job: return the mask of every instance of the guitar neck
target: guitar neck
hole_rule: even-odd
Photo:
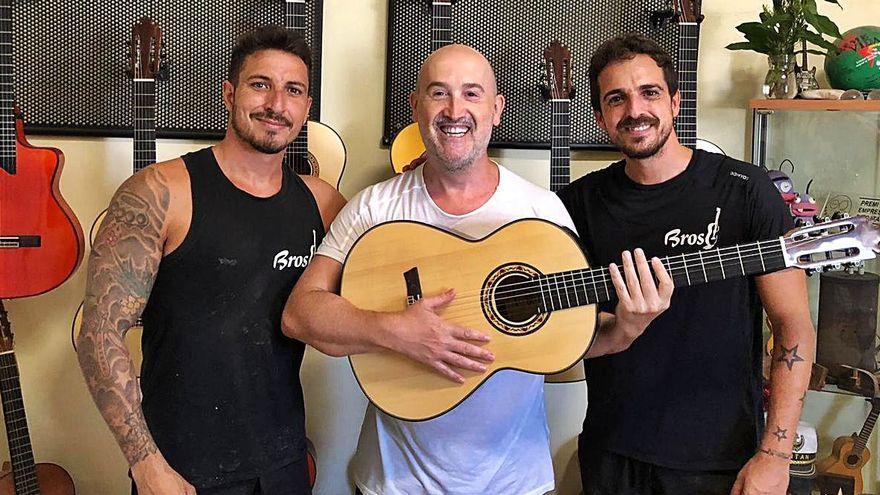
[[[151,164],[156,162],[156,83],[155,79],[133,79],[133,100],[132,104],[133,114],[133,139],[134,143],[133,172],[136,173]]]
[[[550,190],[556,192],[569,184],[570,180],[570,99],[551,99],[551,106],[552,111],[551,120],[551,146],[550,169]]]
[[[311,175],[311,168],[308,156],[308,125],[303,125],[301,130],[297,137],[287,148],[285,155],[285,163],[292,167],[295,173],[302,175]],[[286,0],[285,26],[288,30],[292,30],[304,37],[306,36],[306,28],[307,16],[305,0]]]
[[[680,112],[675,125],[677,135],[681,144],[692,149],[696,147],[697,137],[697,70],[699,39],[700,28],[698,23],[693,23],[679,22],[678,65],[679,90],[681,97]]]
[[[444,1],[432,1],[432,14],[431,47],[432,52],[442,47],[452,43],[452,17],[451,0]]]
[[[854,442],[852,453],[860,456],[865,449],[873,429],[880,414],[880,399],[875,399],[872,403],[872,408],[859,434]]]
[[[31,445],[20,385],[18,368],[14,352],[10,351],[0,354],[0,395],[2,395],[2,404],[11,460],[16,495],[32,495],[40,493],[37,482],[35,462]]]
[[[0,141],[0,167],[10,174],[16,174],[16,135],[14,109],[14,77],[12,11],[12,0],[0,0]]]
[[[768,272],[785,267],[786,261],[781,239],[770,240],[667,257],[660,260],[670,275],[676,287],[691,286],[716,281]],[[617,297],[607,268],[603,268],[577,270],[548,274],[537,278],[517,290],[533,294],[537,288],[541,296],[540,312],[554,311],[584,305],[610,301]]]

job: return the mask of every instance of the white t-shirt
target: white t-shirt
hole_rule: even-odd
[[[465,494],[542,494],[554,489],[554,478],[544,403],[543,376],[505,369],[496,373],[458,406],[442,416],[422,422],[407,422],[388,416],[371,405],[367,408],[354,461],[354,480],[364,495]],[[354,242],[372,226],[392,220],[415,220],[438,227],[470,239],[482,238],[509,222],[524,218],[542,218],[576,231],[564,206],[554,194],[527,181],[499,165],[499,185],[486,204],[465,215],[449,215],[438,207],[428,193],[423,176],[423,167],[367,188],[356,195],[337,216],[317,253],[343,263]]]

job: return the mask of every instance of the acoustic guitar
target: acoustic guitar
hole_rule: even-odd
[[[387,414],[405,420],[427,420],[454,408],[499,369],[513,369],[542,374],[559,373],[583,357],[592,341],[597,317],[596,303],[613,300],[616,296],[607,267],[591,269],[576,239],[570,232],[544,220],[526,219],[508,224],[483,239],[471,241],[421,223],[405,221],[388,222],[373,227],[356,241],[343,266],[340,294],[360,309],[387,312],[401,311],[425,295],[435,295],[449,288],[456,288],[457,298],[439,314],[448,321],[491,334],[491,340],[485,347],[497,356],[484,373],[463,371],[465,382],[459,386],[427,367],[395,352],[378,352],[354,355],[349,358],[356,378],[368,399]],[[802,228],[776,239],[666,257],[662,261],[678,287],[796,267],[807,269],[841,266],[874,258],[880,242],[880,231],[865,217],[854,217]]]
[[[392,167],[395,173],[401,173],[404,167],[423,154],[426,149],[422,140],[418,124],[413,122],[397,133],[392,143],[390,150]],[[431,22],[431,52],[452,43],[452,0],[431,0],[432,11]]]
[[[129,49],[129,63],[128,74],[132,82],[133,150],[133,174],[156,162],[156,115],[157,101],[156,84],[158,76],[163,70],[162,63],[163,33],[160,27],[149,17],[144,17],[132,27]],[[125,335],[125,343],[132,359],[135,370],[139,377],[142,361],[142,351],[141,347],[142,327],[137,325],[130,328]],[[81,331],[83,314],[83,303],[81,303],[74,318],[71,330],[71,337],[74,349]],[[97,233],[107,214],[106,208],[96,219],[90,230],[90,243],[94,243]]]
[[[873,387],[873,398],[868,399],[871,404],[871,409],[859,433],[837,438],[833,444],[831,453],[828,457],[817,462],[816,467],[817,471],[821,477],[833,479],[837,482],[844,481],[842,485],[847,486],[847,492],[851,483],[854,495],[862,495],[863,483],[862,468],[867,464],[871,457],[867,444],[880,413],[880,388],[877,377],[869,373],[860,373],[862,379],[870,382]]]
[[[35,147],[28,143],[24,131],[22,115],[14,103],[14,76],[12,14],[12,0],[0,0],[0,101],[0,298],[16,298],[38,295],[58,287],[73,274],[83,257],[84,245],[82,229],[77,219],[60,193],[59,184],[64,162],[63,155],[59,149]]]
[[[2,299],[0,299],[0,391],[11,460],[11,470],[5,468],[0,475],[0,495],[75,495],[75,487],[71,476],[59,465],[48,463],[35,463],[33,451],[31,445],[21,390],[18,368],[13,346],[13,334]]]
[[[542,94],[550,103],[551,111],[550,145],[550,191],[557,192],[569,184],[570,180],[570,134],[571,100],[576,92],[572,80],[573,67],[571,49],[555,40],[543,51],[544,67]],[[544,380],[548,383],[571,383],[585,380],[584,362],[578,361],[569,369],[557,374],[548,375]]]
[[[285,163],[293,169],[297,174],[318,177],[338,189],[339,185],[346,163],[346,151],[344,143],[338,133],[330,127],[319,122],[310,120],[302,128],[295,141],[288,146],[285,156]],[[286,0],[285,27],[298,33],[305,37],[306,29],[306,0]]]

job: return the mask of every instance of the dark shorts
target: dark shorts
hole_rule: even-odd
[[[281,468],[264,474],[257,478],[208,488],[196,487],[197,495],[311,495],[311,490],[309,483],[308,469],[305,458]],[[132,495],[138,495],[136,487],[132,484]]]
[[[584,495],[677,495],[688,494],[711,495],[729,495],[738,474],[738,470],[706,471],[692,471],[671,469],[644,462],[599,449],[585,448],[583,435],[579,439],[579,459]]]

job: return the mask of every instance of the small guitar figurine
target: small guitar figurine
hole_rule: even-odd
[[[862,468],[867,464],[871,457],[867,444],[873,429],[880,414],[880,386],[875,375],[866,371],[852,368],[854,376],[861,392],[870,392],[866,387],[873,391],[873,397],[867,399],[871,404],[871,409],[859,433],[837,438],[833,443],[831,455],[817,463],[816,467],[823,485],[823,492],[836,494],[835,489],[842,491],[846,495],[861,495],[863,488]]]
[[[73,274],[83,257],[84,241],[80,224],[60,193],[59,184],[64,158],[60,150],[53,148],[38,148],[29,144],[25,136],[22,117],[18,107],[14,105],[14,81],[12,0],[0,0],[0,91],[5,95],[0,101],[0,138],[4,144],[0,148],[0,298],[16,298],[38,295],[58,287]]]
[[[49,463],[35,463],[28,430],[19,377],[19,373],[13,347],[13,336],[10,323],[3,302],[0,298],[0,378],[0,394],[2,398],[3,410],[11,461],[11,472],[5,469],[0,475],[0,495],[75,495],[75,488],[71,477],[62,467]]]

